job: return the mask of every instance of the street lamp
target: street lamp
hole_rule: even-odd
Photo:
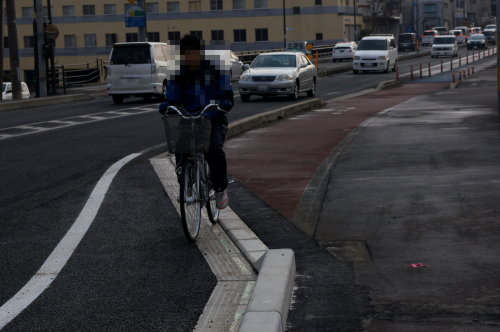
[[[356,0],[353,0],[354,12],[354,42],[357,42],[357,33],[356,16]]]

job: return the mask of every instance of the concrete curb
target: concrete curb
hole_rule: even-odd
[[[323,99],[317,98],[301,102],[293,105],[287,106],[274,110],[236,121],[230,124],[228,129],[227,138],[231,138],[247,131],[258,128],[266,124],[302,113],[322,106],[324,102]]]
[[[68,103],[93,99],[92,97],[86,94],[73,94],[75,95],[53,96],[42,98],[37,98],[25,100],[11,101],[2,102],[0,105],[0,111],[4,111],[29,108],[40,106],[44,106],[56,104]]]

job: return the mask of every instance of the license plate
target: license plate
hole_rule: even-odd
[[[259,85],[258,88],[259,91],[266,91],[268,87],[266,86],[268,85]]]
[[[340,53],[344,53],[344,50],[341,50]]]

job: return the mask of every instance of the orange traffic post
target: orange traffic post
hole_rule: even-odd
[[[443,61],[441,58],[441,72],[442,74],[444,70],[443,65]]]
[[[428,66],[428,76],[431,77],[431,65],[429,61]]]
[[[422,68],[422,63],[420,63],[419,66],[419,75],[421,79],[423,77]]]
[[[411,65],[410,70],[410,80],[413,80],[414,79],[413,74],[413,65]]]
[[[317,50],[315,53],[315,57],[316,67],[318,70],[319,66],[319,62],[318,57],[319,59],[318,52]]]

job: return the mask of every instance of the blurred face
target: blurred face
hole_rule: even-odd
[[[201,61],[202,60],[201,55],[201,51],[199,50],[186,50],[184,54],[184,60],[187,66],[192,69],[196,69],[196,68],[200,67]]]

